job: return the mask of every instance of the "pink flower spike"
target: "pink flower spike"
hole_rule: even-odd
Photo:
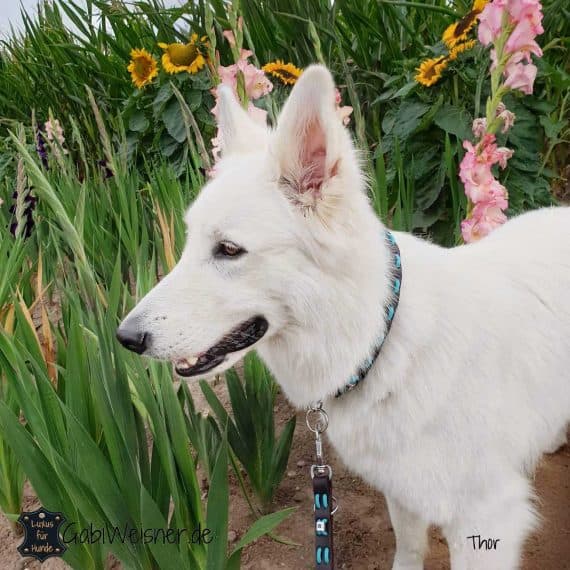
[[[514,154],[513,150],[506,147],[500,147],[496,149],[495,157],[496,161],[502,169],[506,168],[507,162]]]
[[[530,52],[538,57],[542,57],[542,50],[535,40],[536,34],[529,19],[524,19],[518,23],[510,35],[506,43],[505,48],[506,53],[511,53],[522,52],[530,63]]]
[[[244,61],[246,60],[253,55],[253,52],[251,50],[241,49],[240,52],[240,61]]]
[[[236,44],[235,36],[232,30],[224,30],[223,35],[228,41],[233,48]],[[243,17],[240,16],[238,19],[238,29],[241,31],[243,28]]]
[[[484,118],[477,118],[473,121],[472,130],[472,131],[475,137],[480,138],[485,134],[487,127],[486,119]]]
[[[495,41],[502,31],[502,22],[507,0],[494,0],[487,4],[479,16],[478,36],[480,43],[486,46]]]
[[[246,93],[250,99],[257,99],[269,93],[273,89],[273,85],[266,76],[264,72],[245,60],[240,60],[237,64],[238,69],[243,73],[245,84]]]
[[[513,126],[516,117],[514,113],[506,109],[504,111],[500,112],[497,116],[503,121],[503,125],[501,129],[501,133],[506,133]]]
[[[226,38],[230,45],[230,46],[234,47],[236,44],[235,36],[232,30],[225,30],[222,35]]]
[[[494,229],[505,223],[507,219],[503,211],[504,202],[498,203],[492,199],[491,201],[478,204],[474,207],[470,218],[464,220],[461,224],[462,237],[466,243],[471,243],[479,240],[487,235]]]
[[[529,21],[534,31],[534,35],[538,35],[543,33],[542,21],[543,15],[541,11],[542,8],[539,0],[510,0],[508,10],[511,17],[515,22],[519,22],[525,19]]]
[[[505,85],[507,87],[514,90],[519,90],[528,95],[533,93],[533,86],[537,73],[537,69],[535,65],[529,64],[518,63],[513,65],[508,65],[505,71],[506,78]]]
[[[475,229],[476,221],[472,218],[468,218],[468,219],[461,221],[461,232],[463,239],[465,243],[471,243],[476,241],[480,238],[476,234]]]
[[[236,64],[229,66],[225,67],[220,65],[217,70],[222,84],[230,86],[233,90],[237,89],[237,76],[238,66]]]

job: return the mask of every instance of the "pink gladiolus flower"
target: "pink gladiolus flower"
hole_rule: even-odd
[[[245,91],[249,100],[247,112],[255,122],[265,126],[267,122],[267,111],[256,106],[250,101],[258,99],[272,91],[273,85],[262,71],[246,60],[254,53],[249,50],[241,49],[239,59],[235,64],[228,66],[219,66],[217,70],[221,83],[230,87],[237,99],[238,76],[241,71],[243,75]],[[216,137],[212,139],[212,154],[216,163],[219,159],[224,147],[221,132],[219,128]],[[216,103],[211,111],[214,116],[218,117],[218,88],[212,90]],[[235,45],[235,37],[231,31],[225,31],[224,35],[231,45]],[[208,171],[208,176],[213,177],[215,173],[215,167]],[[242,28],[241,17],[237,24]]]
[[[495,41],[502,31],[502,23],[504,11],[507,4],[507,0],[495,0],[487,4],[479,16],[478,36],[480,43],[486,46]]]
[[[534,35],[538,35],[543,33],[542,21],[543,15],[541,11],[542,8],[539,0],[510,0],[508,9],[509,13],[513,20],[519,22],[525,19],[529,21],[534,31]]]
[[[502,210],[502,205],[497,204],[493,199],[491,201],[478,204],[474,207],[471,217],[462,222],[461,227],[462,237],[466,243],[474,242],[489,234],[493,230],[506,222],[506,216]]]
[[[514,90],[519,90],[526,94],[532,94],[534,82],[537,74],[537,68],[534,64],[514,63],[515,64],[509,63],[505,69],[505,77],[506,77],[504,85]]]
[[[246,93],[250,99],[257,99],[271,92],[273,85],[266,76],[264,72],[245,60],[240,60],[237,64],[237,68],[243,73],[245,84]]]
[[[506,147],[500,147],[496,149],[494,158],[496,163],[503,169],[506,168],[507,161],[513,156],[514,151]]]
[[[230,86],[233,90],[237,89],[237,74],[238,68],[236,64],[227,67],[221,66],[218,67],[218,73],[220,80],[222,84]]]
[[[483,136],[486,131],[487,127],[486,119],[484,118],[476,118],[473,122],[472,127],[472,131],[475,136],[475,137],[480,138]]]
[[[227,40],[232,47],[236,44],[235,36],[232,30],[224,30],[223,35]]]
[[[228,41],[233,48],[236,44],[235,36],[232,30],[224,30],[223,35]],[[238,19],[238,29],[241,30],[243,29],[243,17],[240,16]]]
[[[516,26],[510,35],[505,46],[506,53],[513,53],[522,52],[529,63],[531,61],[530,54],[532,53],[538,57],[542,57],[542,50],[534,39],[537,34],[529,19],[524,19],[516,24]]]
[[[465,192],[470,201],[475,204],[492,200],[505,209],[508,205],[506,189],[494,177],[491,170],[493,165],[498,164],[502,168],[506,167],[506,162],[513,154],[511,150],[505,147],[497,147],[494,134],[485,134],[479,143],[474,146],[470,141],[464,141],[463,145],[467,152],[460,164],[459,176],[464,185]]]
[[[502,122],[501,131],[505,133],[514,125],[515,115],[501,102],[496,102],[502,88],[521,91],[526,94],[531,94],[538,69],[532,62],[532,55],[542,57],[542,51],[535,38],[544,31],[542,24],[543,15],[540,0],[491,0],[479,15],[478,38],[483,45],[493,45],[490,51],[492,76],[496,82],[499,65],[505,80],[502,85],[494,85],[491,101],[496,107],[487,108],[487,113],[492,112]],[[484,118],[474,119],[472,130],[479,141],[474,145],[468,141],[463,142],[466,153],[460,165],[459,175],[470,203],[470,215],[461,225],[462,236],[466,243],[477,241],[507,220],[504,211],[509,206],[506,188],[493,176],[492,169],[495,164],[504,169],[513,154],[512,149],[497,146],[495,135],[499,121],[493,121],[490,126]]]
[[[478,237],[475,237],[476,234],[475,229],[475,225],[476,221],[472,218],[467,218],[461,222],[461,231],[462,237],[465,243],[471,243],[477,241]]]
[[[244,77],[245,87],[248,98],[255,100],[269,93],[273,89],[273,85],[269,80],[263,71],[257,68],[246,60],[254,53],[249,50],[240,50],[240,58],[237,63],[229,66],[219,66],[217,71],[222,84],[230,86],[237,98],[237,92],[238,72],[241,71]],[[217,89],[213,89],[212,92],[216,100],[216,104],[211,111],[213,115],[217,117],[218,111],[218,102]]]
[[[243,61],[247,59],[254,54],[253,53],[251,50],[243,49],[243,47],[240,51],[240,60],[238,61]]]
[[[497,107],[496,116],[502,120],[503,124],[501,131],[502,133],[506,133],[513,125],[516,117],[515,114],[508,110],[502,101]]]

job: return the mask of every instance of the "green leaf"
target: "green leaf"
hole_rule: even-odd
[[[546,136],[550,139],[557,139],[561,131],[567,126],[568,122],[567,120],[559,121],[554,121],[548,116],[543,115],[538,118],[545,131]]]
[[[264,535],[270,532],[298,509],[295,507],[291,507],[262,517],[255,521],[243,537],[237,544],[230,559],[234,557],[239,551],[252,542]]]
[[[186,135],[185,124],[180,105],[176,99],[172,99],[166,106],[162,114],[162,120],[170,136],[180,143],[183,143],[186,139]]]
[[[197,90],[191,90],[185,98],[186,102],[188,105],[191,111],[195,112],[199,109],[202,103],[202,92]]]
[[[153,113],[155,117],[159,117],[166,103],[170,100],[173,95],[173,91],[170,82],[167,82],[160,88],[152,104],[153,108]]]
[[[174,139],[166,131],[161,134],[159,145],[162,155],[168,158],[172,156],[180,147],[180,143]]]
[[[150,541],[149,546],[152,553],[160,568],[174,568],[189,569],[190,565],[188,559],[183,558],[175,544],[170,544],[159,539],[155,541]],[[141,486],[141,516],[143,529],[167,529],[168,525],[166,520],[163,516],[158,507],[144,486]],[[176,529],[172,530],[176,533]],[[184,545],[183,541],[180,545]]]
[[[418,84],[415,80],[409,82],[402,87],[391,96],[390,99],[404,98],[419,85]]]
[[[450,104],[446,104],[441,107],[434,117],[434,123],[446,132],[454,135],[463,140],[467,140],[472,138],[472,134],[470,126],[471,118],[468,112],[464,109]]]
[[[404,140],[410,136],[417,129],[421,122],[423,115],[429,111],[431,105],[417,101],[404,101],[401,105],[394,117],[393,129],[392,130],[394,136],[400,139],[400,141]]]
[[[214,534],[212,540],[208,545],[208,550],[206,566],[206,570],[219,570],[225,567],[226,563],[227,555],[228,515],[229,501],[227,444],[223,442],[220,447],[217,459],[215,464],[209,489],[206,523],[206,527]]]
[[[143,111],[138,110],[129,118],[129,129],[134,132],[145,132],[149,126],[149,122],[145,115]]]

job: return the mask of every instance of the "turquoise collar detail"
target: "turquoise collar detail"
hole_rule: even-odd
[[[386,324],[386,329],[385,333],[379,336],[370,355],[362,362],[355,373],[350,377],[345,385],[339,389],[335,396],[337,398],[354,389],[359,383],[363,381],[375,362],[384,344],[392,325],[399,302],[402,280],[402,269],[400,251],[392,232],[385,230],[385,238],[390,250],[392,265],[391,276],[392,292],[384,308],[384,317]]]

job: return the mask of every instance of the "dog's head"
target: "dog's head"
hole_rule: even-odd
[[[216,175],[202,190],[186,214],[187,243],[178,264],[126,317],[117,331],[118,340],[128,348],[151,357],[173,361],[180,376],[194,376],[217,373],[229,368],[251,348],[300,326],[324,275],[338,272],[338,262],[351,253],[347,229],[354,230],[355,219],[354,210],[367,205],[351,139],[338,115],[335,99],[335,88],[330,72],[320,65],[306,69],[294,88],[273,131],[256,124],[235,100],[231,91],[221,88],[219,114],[223,155],[216,167]]]

